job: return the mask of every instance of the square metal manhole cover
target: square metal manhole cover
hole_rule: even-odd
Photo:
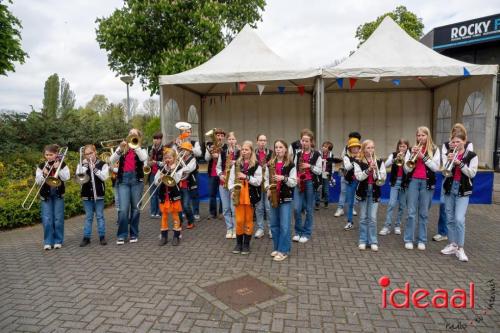
[[[282,286],[275,283],[252,272],[245,273],[216,281],[212,281],[199,287],[197,286],[190,286],[194,291],[212,304],[220,309],[230,316],[236,319],[294,297]]]

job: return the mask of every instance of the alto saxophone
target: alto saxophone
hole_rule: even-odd
[[[242,188],[242,183],[238,176],[241,170],[240,163],[236,162],[238,163],[235,163],[235,183],[233,189],[232,198],[234,207],[239,205],[241,188]]]
[[[229,178],[230,174],[231,164],[232,160],[231,155],[229,151],[229,146],[226,154],[225,173],[225,180],[224,187],[227,191],[228,190]]]
[[[270,183],[269,188],[270,194],[269,198],[271,205],[273,208],[277,208],[279,205],[279,194],[277,190],[277,183],[274,178],[275,174],[276,174],[275,169],[275,163],[271,162],[268,167],[269,167],[269,177]]]

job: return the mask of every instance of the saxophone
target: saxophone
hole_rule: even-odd
[[[299,162],[299,190],[300,192],[304,192],[305,188],[305,181],[306,177],[305,170],[302,166],[304,162],[305,163],[303,150],[302,150]]]
[[[227,191],[228,190],[229,178],[230,174],[231,164],[232,160],[230,152],[228,147],[226,156],[225,171],[225,180],[224,187]]]
[[[269,188],[270,194],[269,198],[271,205],[273,208],[277,208],[279,205],[279,194],[277,190],[277,183],[274,179],[275,173],[275,163],[271,162],[268,167],[269,167],[269,177],[270,183]]]
[[[235,163],[235,182],[232,195],[233,204],[235,207],[239,205],[241,188],[242,188],[241,180],[238,177],[239,172],[240,174],[241,168],[240,163],[236,162],[238,163]],[[228,180],[225,182],[228,183]]]

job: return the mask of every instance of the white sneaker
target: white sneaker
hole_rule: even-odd
[[[357,213],[355,209],[353,209],[353,216],[357,216]]]
[[[376,252],[377,250],[378,252],[378,245],[376,244],[372,244],[371,246],[371,250]]]
[[[228,239],[232,239],[233,232],[230,228],[229,230],[227,230],[225,238]]]
[[[456,252],[456,257],[460,260],[458,261],[467,262],[468,260],[468,258],[465,253],[463,248],[459,248]]]
[[[358,247],[359,250],[365,250],[366,248],[366,244],[362,243],[363,244],[359,244]]]
[[[258,239],[263,237],[264,235],[264,230],[260,229],[258,229],[255,234],[254,237]]]
[[[277,251],[273,251],[273,253],[272,251],[270,255],[273,257],[274,257],[280,253]]]
[[[383,235],[384,236],[390,234],[390,229],[386,227],[384,227],[380,230],[379,235]]]
[[[52,248],[52,246],[50,245],[44,245],[43,249],[46,251],[53,249]]]
[[[401,233],[401,228],[400,227],[396,227],[394,228],[394,232],[396,235],[400,235]]]
[[[137,243],[138,242],[138,238],[136,237],[131,237],[129,241],[131,243]]]
[[[307,237],[304,236],[300,237],[298,241],[300,242],[298,243],[305,243],[310,239]]]
[[[458,246],[456,244],[452,243],[450,243],[444,248],[440,251],[441,253],[445,255],[449,255],[456,254],[457,250],[458,250]]]
[[[405,249],[412,250],[413,250],[413,244],[414,243],[408,242],[406,243],[405,244]]]
[[[124,245],[125,243],[124,239],[120,238],[118,240],[117,238],[116,244],[119,245]]]
[[[233,228],[232,235],[231,239],[232,237],[232,239],[236,239],[236,232]]]
[[[294,237],[293,235],[292,241],[298,242],[299,241],[301,237],[299,235],[295,235]]]
[[[269,238],[272,239],[272,233],[270,229],[269,232]]]
[[[448,237],[446,236],[442,236],[441,234],[437,234],[431,238],[435,241],[439,241],[448,240]]]
[[[61,249],[62,248],[62,244],[58,244],[60,243],[54,245],[54,249]]]
[[[426,245],[423,243],[418,243],[417,248],[422,251],[426,249]]]
[[[200,219],[200,215],[194,215],[194,219],[195,221],[199,221]]]
[[[334,217],[336,217],[343,216],[344,214],[344,210],[341,208],[337,208],[336,213],[335,211]]]
[[[345,225],[344,230],[347,231],[353,229],[353,224],[349,222]]]
[[[275,261],[281,261],[285,260],[288,256],[288,255],[280,253],[279,253],[272,259]]]

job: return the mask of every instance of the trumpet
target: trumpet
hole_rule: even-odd
[[[400,152],[399,152],[396,157],[394,161],[395,164],[399,167],[403,166],[404,164],[404,153]]]
[[[220,152],[222,148],[222,144],[221,143],[218,139],[216,133],[217,129],[215,128],[212,129],[205,133],[205,136],[210,138],[210,139],[213,144],[212,148],[211,149],[211,153],[218,153]]]
[[[44,178],[42,183],[38,185],[35,180],[33,185],[24,200],[21,205],[23,209],[28,210],[32,207],[42,188],[45,183],[52,187],[56,187],[60,185],[62,181],[58,177],[59,172],[63,161],[68,151],[68,147],[64,147],[59,149],[57,159],[60,163],[54,175],[55,176],[50,176],[54,167],[54,164],[51,165],[49,170],[47,174]],[[48,160],[44,165],[42,170],[46,169],[49,165],[49,161]],[[39,188],[34,192],[37,186]],[[34,193],[33,197],[30,196]]]
[[[374,163],[375,169],[375,174],[377,178],[376,182],[375,182],[377,186],[383,186],[385,182],[385,180],[382,176],[380,172],[380,170],[378,166],[377,162],[374,157],[374,154],[372,154],[371,157],[372,162]]]
[[[453,173],[454,164],[458,157],[458,147],[456,146],[453,151],[453,158],[451,159],[452,160],[448,159],[443,167],[442,172],[443,176],[446,177],[450,177],[454,174]]]
[[[82,185],[86,183],[90,180],[90,177],[85,173],[78,173],[76,174],[75,175],[75,180],[78,184]],[[83,146],[79,148],[80,158],[80,163],[78,164],[82,165],[83,163],[83,156],[84,146]]]
[[[148,156],[148,158],[144,164],[143,167],[143,171],[144,175],[148,175],[150,174],[152,169],[151,168],[148,163],[149,163],[149,152],[147,152]]]
[[[410,159],[406,162],[406,166],[411,169],[412,169],[415,167],[417,159],[418,159],[418,155],[421,148],[421,143],[419,142],[417,146],[418,150],[417,152],[412,154],[410,157]]]

